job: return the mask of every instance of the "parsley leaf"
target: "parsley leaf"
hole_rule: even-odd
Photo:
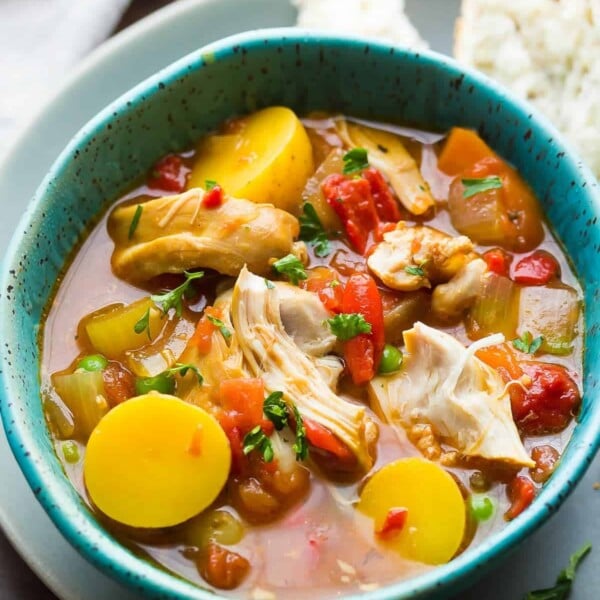
[[[274,453],[271,441],[264,433],[260,425],[259,424],[244,436],[243,443],[243,454],[246,455],[257,449],[262,455],[264,462],[271,462],[274,457]]]
[[[189,364],[176,363],[174,366],[166,370],[166,373],[173,375],[178,373],[182,378],[191,370],[196,376],[200,385],[202,385],[203,381],[203,377],[195,365]]]
[[[212,190],[212,189],[218,185],[218,183],[214,180],[206,179],[205,182],[205,190],[208,191]]]
[[[167,314],[171,308],[174,308],[177,316],[180,317],[183,309],[182,299],[188,290],[192,281],[203,277],[204,273],[201,271],[191,273],[186,271],[184,274],[186,279],[184,283],[172,290],[163,294],[151,295],[151,300],[161,309],[163,316]]]
[[[218,328],[221,334],[225,340],[229,340],[232,335],[231,331],[227,328],[224,322],[220,319],[211,315],[206,315],[209,322],[213,324],[214,326]]]
[[[497,176],[489,176],[491,177],[477,178],[463,178],[462,181],[464,187],[463,198],[469,198],[479,193],[495,189],[502,188],[502,180]]]
[[[346,175],[359,172],[369,167],[367,150],[363,148],[354,148],[343,155],[343,160],[344,164],[343,169],[343,173]]]
[[[592,547],[590,543],[586,543],[581,548],[571,555],[568,566],[558,575],[555,586],[551,588],[542,589],[529,592],[525,597],[525,600],[566,600],[569,596],[576,572],[577,567],[584,557],[590,552]]]
[[[426,275],[422,266],[413,265],[409,265],[404,268],[404,270],[407,274],[418,277],[423,277]]]
[[[288,409],[287,405],[283,400],[283,392],[277,391],[272,393],[263,401],[263,411],[266,416],[274,425],[278,431],[284,428],[288,423]]]
[[[143,206],[138,204],[133,217],[130,224],[128,234],[128,239],[131,240],[139,224],[140,219],[143,211]]]
[[[292,284],[298,285],[299,281],[307,279],[307,275],[303,264],[297,257],[292,254],[288,254],[288,255],[278,260],[272,265],[274,270],[279,273],[286,275]]]
[[[296,454],[296,460],[305,460],[308,455],[308,444],[304,422],[297,408],[294,404],[293,407],[294,416],[296,423],[296,440],[292,447]]]
[[[135,323],[134,328],[135,333],[140,334],[147,330],[148,339],[151,340],[150,324],[149,320],[150,316],[150,309],[149,307],[142,317]]]
[[[314,207],[311,203],[306,202],[303,206],[303,214],[299,217],[300,227],[300,239],[307,242],[315,248],[315,254],[319,257],[326,257],[331,253],[332,249],[326,233]]]
[[[371,333],[371,324],[367,322],[362,314],[356,313],[340,313],[331,318],[326,321],[329,325],[330,329],[339,340],[346,341],[351,339],[362,333]]]
[[[525,353],[534,354],[539,350],[544,340],[543,336],[539,336],[534,339],[529,331],[523,333],[520,337],[513,340],[512,343],[515,348],[520,351]]]

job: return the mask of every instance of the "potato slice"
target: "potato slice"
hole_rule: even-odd
[[[91,500],[106,516],[129,526],[147,528],[167,527],[181,523],[198,514],[213,502],[225,484],[230,470],[231,453],[227,437],[216,420],[208,412],[174,397],[153,392],[127,401],[113,409],[101,420],[89,439],[84,466],[84,479]]]
[[[271,107],[259,111],[240,120],[234,134],[208,136],[200,142],[196,161],[191,174],[188,187],[205,187],[205,180],[216,180],[229,195],[247,199],[257,203],[268,203],[292,213],[300,214],[301,194],[307,180],[314,170],[311,144],[302,123],[290,109],[283,107]]]
[[[374,474],[363,488],[358,506],[361,512],[374,519],[375,531],[380,531],[390,509],[407,508],[407,520],[401,530],[381,542],[397,551],[406,558],[433,565],[441,564],[450,560],[458,550],[464,534],[466,518],[465,504],[458,485],[450,475],[436,464],[420,458],[408,458],[398,460],[385,466]]]

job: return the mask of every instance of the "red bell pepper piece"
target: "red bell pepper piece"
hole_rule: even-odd
[[[382,300],[375,281],[367,274],[357,274],[350,277],[345,286],[342,301],[342,313],[360,313],[371,326],[371,332],[360,334],[345,342],[344,349],[344,357],[349,371],[355,384],[364,384],[371,380],[376,374],[385,344],[385,339]]]
[[[398,533],[402,530],[406,523],[408,515],[408,510],[405,508],[391,508],[388,512],[380,529],[376,530],[376,535],[384,539],[389,538]]]
[[[182,159],[176,155],[167,155],[160,160],[155,164],[147,181],[148,188],[159,189],[179,193],[185,189],[187,174],[188,170],[184,167]]]
[[[362,176],[369,182],[377,213],[381,220],[395,223],[399,221],[402,216],[397,202],[390,191],[389,187],[381,173],[372,166],[362,172]]]
[[[544,285],[560,274],[560,268],[558,263],[554,257],[549,253],[542,250],[536,250],[531,254],[521,259],[515,266],[512,277],[515,282],[526,285]]]
[[[490,271],[502,276],[509,277],[510,264],[512,260],[512,256],[500,248],[494,248],[484,253],[483,257]]]
[[[218,208],[223,202],[223,190],[219,185],[215,185],[213,188],[205,192],[202,201],[202,206],[208,209]]]
[[[532,481],[526,477],[522,476],[517,476],[507,485],[507,492],[511,505],[504,515],[507,520],[511,520],[515,518],[525,510],[531,503],[535,497],[536,493],[535,487]]]
[[[236,426],[244,433],[250,430],[255,426],[262,423],[263,419],[263,406],[265,395],[264,384],[262,379],[256,378],[236,378],[221,381],[219,388],[219,396],[223,408],[230,413],[235,413]]]
[[[329,429],[310,419],[303,418],[307,440],[314,447],[332,454],[343,461],[351,459],[353,455],[349,448],[332,433]]]
[[[323,305],[331,312],[338,313],[342,311],[343,284],[339,281],[337,272],[332,269],[327,267],[318,267],[307,272],[308,278],[300,282],[300,286],[318,295]]]

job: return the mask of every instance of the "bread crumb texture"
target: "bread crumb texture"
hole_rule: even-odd
[[[464,0],[456,29],[455,54],[458,60],[475,67],[505,84],[521,97],[531,101],[562,131],[588,163],[596,176],[600,176],[600,0]]]

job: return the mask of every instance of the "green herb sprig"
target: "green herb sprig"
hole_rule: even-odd
[[[182,284],[170,291],[162,294],[151,295],[151,299],[161,310],[164,317],[171,309],[175,309],[175,313],[179,317],[181,316],[183,307],[182,300],[184,296],[190,287],[192,281],[202,278],[205,272],[200,271],[191,273],[186,271],[185,270],[184,275],[186,279]]]
[[[185,377],[188,372],[189,371],[193,372],[197,379],[199,384],[202,385],[203,383],[203,377],[200,372],[198,368],[194,365],[187,363],[186,364],[180,363],[176,363],[174,366],[166,370],[166,374],[167,373],[171,375],[179,374],[181,377]]]
[[[362,314],[356,313],[340,313],[329,319],[326,322],[334,335],[341,341],[347,341],[363,333],[371,333],[371,324],[367,322]]]
[[[343,173],[346,175],[357,173],[369,167],[367,150],[363,148],[354,148],[343,155]]]
[[[206,315],[209,322],[213,324],[214,326],[218,328],[221,334],[226,341],[232,337],[232,333],[227,327],[224,322],[220,319],[211,315]]]
[[[535,354],[540,348],[544,341],[544,337],[540,336],[533,338],[532,334],[527,331],[522,334],[519,338],[517,338],[512,341],[513,346],[518,350],[524,353]]]
[[[463,178],[462,181],[464,187],[463,194],[463,198],[469,198],[477,194],[490,190],[502,188],[502,181],[500,177],[496,176],[488,176],[490,177],[478,178]]]
[[[271,441],[265,434],[260,425],[259,424],[244,436],[243,443],[243,451],[244,455],[248,455],[254,450],[258,450],[261,454],[265,462],[271,462],[274,457],[274,453]]]
[[[307,279],[307,274],[304,265],[297,257],[292,254],[289,254],[275,262],[272,266],[275,271],[286,276],[293,285],[298,285],[299,281]]]
[[[143,205],[137,205],[136,210],[130,224],[128,232],[128,239],[131,240],[139,224],[140,219],[142,215],[143,209]]]
[[[299,217],[300,229],[300,240],[304,241],[310,244],[314,249],[316,256],[321,257],[327,257],[332,251],[331,245],[324,228],[313,205],[307,202],[303,204],[303,214]]]

